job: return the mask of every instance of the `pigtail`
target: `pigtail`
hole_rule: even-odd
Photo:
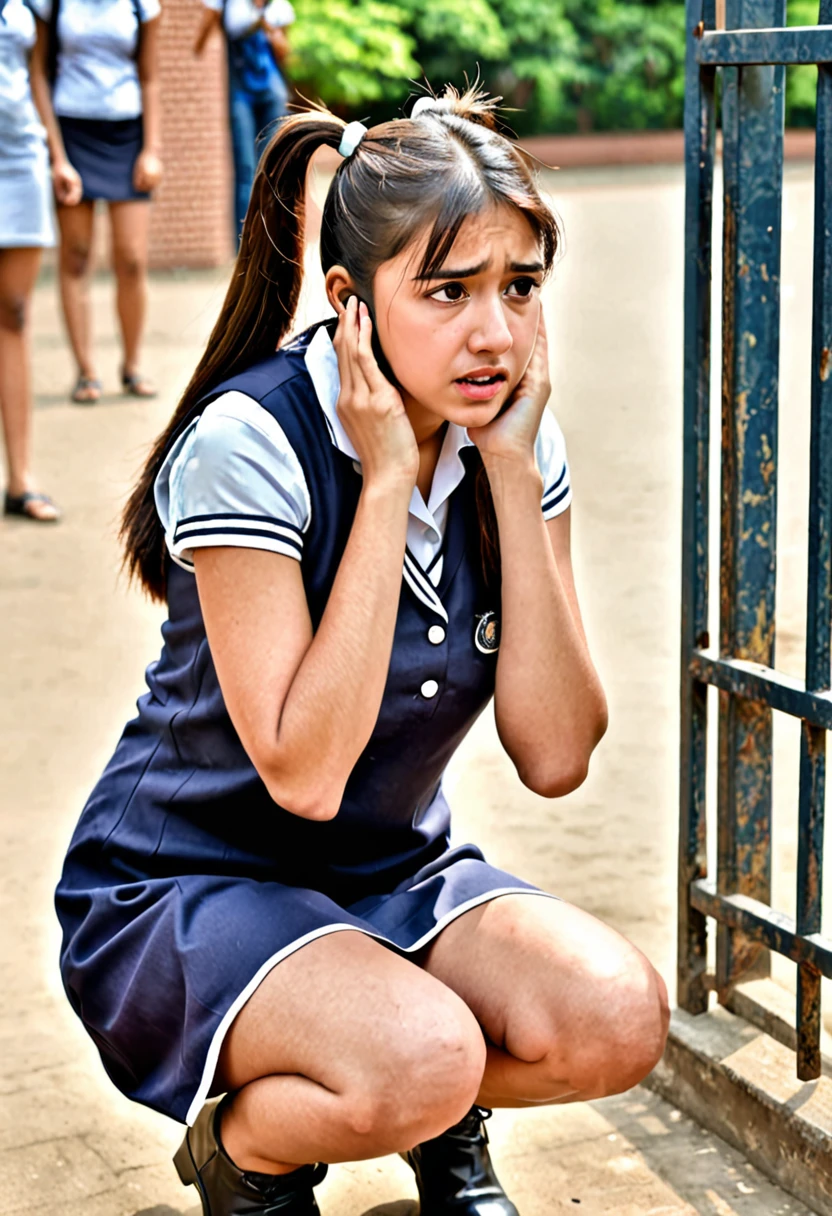
[[[490,589],[499,588],[501,583],[501,558],[498,525],[491,487],[485,467],[480,460],[475,476],[475,499],[480,535],[480,558],[485,585]]]
[[[130,577],[139,580],[153,599],[165,599],[167,559],[163,530],[154,505],[154,484],[173,440],[196,414],[199,402],[212,388],[244,368],[273,353],[290,330],[294,319],[303,280],[303,242],[306,176],[314,151],[325,146],[338,149],[345,123],[324,111],[313,110],[296,115],[282,122],[264,152],[254,182],[234,272],[218,318],[201,359],[168,426],[155,443],[123,515],[119,534],[125,548],[124,564]]]

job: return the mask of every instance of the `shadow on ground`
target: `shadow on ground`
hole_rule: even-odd
[[[196,1216],[202,1211],[201,1207],[195,1207],[183,1213],[168,1205],[164,1204],[142,1209],[136,1212],[133,1216]]]
[[[419,1209],[418,1204],[410,1200],[403,1200],[390,1203],[386,1203],[367,1209],[363,1216],[419,1216]],[[167,1205],[159,1205],[137,1211],[133,1216],[199,1216],[202,1208],[198,1207],[192,1208],[183,1213]]]
[[[34,408],[39,410],[43,409],[47,410],[71,405],[76,409],[82,409],[99,408],[103,406],[123,406],[131,404],[138,399],[117,391],[108,392],[104,391],[97,401],[91,402],[71,402],[71,395],[72,384],[64,391],[46,392],[39,392],[34,395]]]
[[[403,1200],[372,1207],[365,1212],[362,1216],[418,1216],[419,1212],[419,1207],[417,1203],[411,1200]]]

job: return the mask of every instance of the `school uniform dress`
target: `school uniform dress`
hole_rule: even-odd
[[[388,678],[374,732],[349,778],[337,817],[327,822],[308,821],[283,810],[269,797],[228,717],[207,640],[193,573],[193,551],[211,545],[259,548],[299,561],[313,625],[320,623],[351,529],[362,483],[359,459],[337,415],[338,369],[328,324],[309,330],[273,356],[217,387],[176,440],[156,481],[156,500],[171,557],[163,653],[147,670],[148,689],[77,824],[55,900],[63,931],[61,972],[70,1001],[98,1046],[108,1074],[125,1095],[192,1124],[211,1086],[223,1038],[237,1013],[270,970],[306,943],[327,934],[356,929],[407,955],[423,946],[462,912],[505,893],[545,893],[489,864],[474,844],[450,845],[450,812],[442,787],[443,769],[493,693],[499,640],[500,592],[483,581],[474,485],[478,456],[464,428],[448,424],[428,503],[414,490],[410,508],[401,592]],[[546,413],[536,447],[545,487],[541,510],[549,519],[570,505],[571,494],[564,442],[553,416]]]
[[[253,28],[261,18],[273,29],[285,28],[295,20],[295,14],[290,0],[270,0],[261,7],[252,0],[202,0],[206,7],[222,14],[222,26],[226,40],[228,64],[228,95],[235,182],[234,205],[237,236],[242,229],[259,157],[278,120],[287,112],[288,90],[265,31]]]
[[[132,171],[143,146],[142,98],[137,62],[142,25],[160,16],[160,0],[58,0],[57,37],[57,69],[52,96],[53,108],[60,126],[67,157],[82,178],[84,199],[116,202],[150,198],[149,193],[135,190]],[[36,15],[47,24],[51,21],[53,0],[29,0]]]
[[[50,247],[54,242],[51,202],[52,193],[45,132],[33,103],[29,79],[29,57],[35,41],[35,20],[24,0],[0,0],[0,248]]]

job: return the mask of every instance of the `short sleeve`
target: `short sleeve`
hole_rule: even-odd
[[[223,0],[201,0],[202,5],[209,10],[216,12],[221,12],[223,8]]]
[[[35,16],[45,23],[49,23],[51,17],[52,5],[52,0],[27,0],[28,5]]]
[[[273,28],[283,28],[293,23],[295,19],[295,12],[290,0],[270,0],[264,11],[265,22]]]
[[[157,510],[165,530],[166,544],[173,559],[187,569],[193,569],[193,551],[200,547],[225,546],[263,549],[300,560],[311,513],[310,498],[300,463],[278,422],[252,398],[234,391],[216,399],[173,445],[157,478],[154,490]]]
[[[564,436],[553,414],[547,408],[543,415],[536,442],[535,449],[538,467],[542,475],[544,488],[542,502],[544,519],[549,520],[564,512],[571,505],[572,499],[571,483]]]
[[[160,16],[161,12],[161,7],[160,0],[137,0],[141,22],[146,23]]]

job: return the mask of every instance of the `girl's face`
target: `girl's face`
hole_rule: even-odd
[[[382,348],[403,391],[404,402],[420,442],[446,420],[471,429],[485,425],[497,415],[521,379],[534,349],[540,313],[540,289],[544,271],[538,241],[528,221],[514,208],[496,206],[466,220],[442,268],[428,281],[419,277],[418,270],[427,234],[377,270],[373,286],[375,319]]]

